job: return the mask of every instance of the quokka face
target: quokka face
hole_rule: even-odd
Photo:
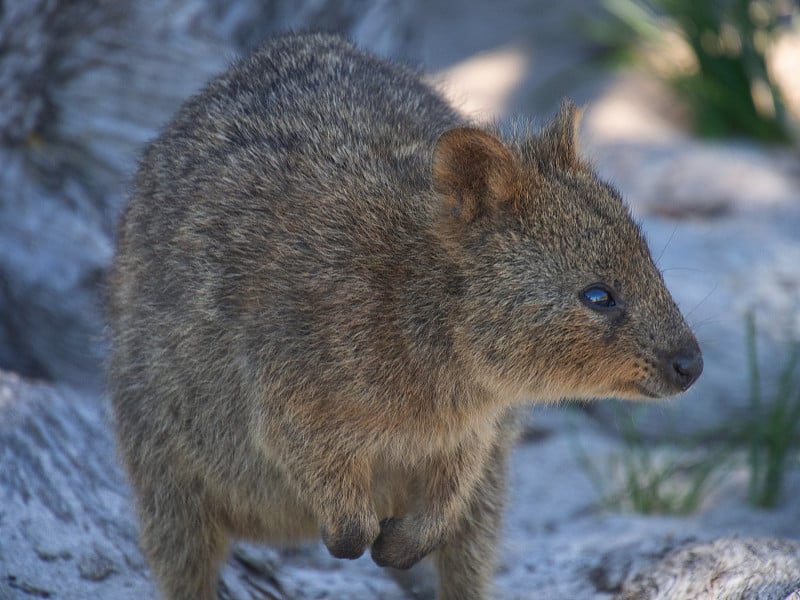
[[[434,158],[434,183],[444,196],[448,211],[442,220],[441,237],[457,246],[465,276],[466,317],[460,322],[460,333],[479,373],[485,374],[487,385],[509,395],[537,399],[619,397],[637,399],[670,396],[687,390],[700,375],[703,363],[699,346],[664,284],[638,225],[634,222],[616,190],[598,179],[591,167],[577,156],[575,139],[577,125],[576,108],[566,103],[555,121],[540,134],[507,144],[492,135],[476,130],[454,130],[443,135]]]

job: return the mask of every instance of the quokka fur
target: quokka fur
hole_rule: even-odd
[[[417,72],[372,56],[335,35],[305,34],[278,36],[189,99],[159,137],[146,148],[120,228],[108,307],[112,347],[109,374],[119,448],[135,490],[143,547],[165,599],[215,599],[217,572],[231,538],[249,538],[279,544],[320,537],[334,557],[356,558],[369,549],[376,564],[404,569],[430,554],[438,568],[440,599],[488,599],[503,508],[508,457],[517,430],[515,412],[523,403],[598,397],[657,398],[689,388],[702,369],[701,351],[653,263],[644,238],[614,188],[599,180],[576,146],[577,111],[569,102],[541,132],[507,138],[462,118]]]

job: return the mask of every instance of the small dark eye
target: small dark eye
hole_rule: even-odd
[[[583,291],[582,296],[584,301],[590,308],[599,309],[608,309],[616,307],[617,304],[613,296],[609,290],[603,286],[595,285]]]

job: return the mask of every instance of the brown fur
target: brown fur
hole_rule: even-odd
[[[213,599],[217,569],[231,538],[246,537],[281,543],[320,536],[334,557],[355,558],[370,547],[375,563],[405,568],[432,552],[440,569],[440,598],[487,598],[503,504],[506,464],[516,429],[514,411],[522,402],[609,396],[656,397],[682,392],[700,374],[700,352],[652,261],[642,235],[614,190],[599,180],[576,153],[574,108],[567,103],[555,121],[539,134],[504,140],[494,132],[469,125],[412,71],[374,58],[333,35],[288,35],[273,40],[192,98],[144,155],[121,227],[111,286],[109,313],[112,337],[110,380],[120,448],[137,496],[144,549],[166,599]],[[619,306],[601,310],[586,302],[581,293],[597,281],[612,289]]]

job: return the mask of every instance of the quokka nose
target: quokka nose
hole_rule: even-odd
[[[686,390],[698,379],[703,369],[703,364],[702,353],[695,342],[682,348],[672,355],[668,362],[667,372],[670,379],[682,390]]]

